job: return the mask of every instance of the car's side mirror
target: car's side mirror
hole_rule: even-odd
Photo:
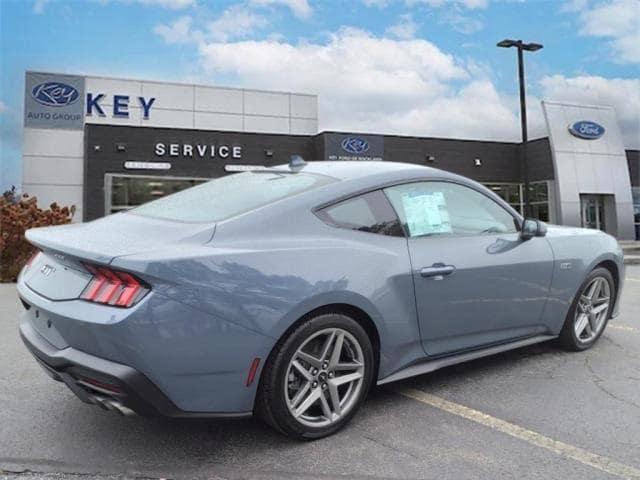
[[[523,221],[520,235],[522,240],[528,240],[534,237],[544,237],[547,232],[547,227],[545,223],[535,219],[528,218]]]

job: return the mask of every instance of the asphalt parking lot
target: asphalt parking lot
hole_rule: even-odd
[[[414,479],[421,478],[473,479],[478,478],[552,478],[573,479],[640,478],[640,266],[628,267],[620,317],[612,321],[596,347],[585,353],[566,353],[547,343],[460,365],[375,390],[353,422],[336,436],[311,443],[298,443],[282,437],[256,421],[184,421],[122,417],[79,402],[65,386],[49,379],[26,351],[17,335],[17,317],[21,310],[13,285],[0,285],[0,478],[67,478],[58,474],[73,474],[76,479],[138,477],[161,478],[253,479],[372,478]]]

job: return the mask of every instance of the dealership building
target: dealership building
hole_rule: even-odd
[[[524,209],[520,143],[419,137],[348,132],[318,131],[317,95],[40,72],[26,72],[23,151],[23,191],[38,197],[41,204],[57,203],[76,206],[75,221],[86,221],[113,213],[250,165],[267,166],[285,163],[296,153],[309,160],[361,161],[366,160],[406,162],[435,167],[467,176],[488,186],[520,211]],[[640,233],[640,150],[625,150],[613,107],[542,102],[548,136],[527,142],[531,210],[536,217],[553,223],[602,229],[621,239],[635,239]]]

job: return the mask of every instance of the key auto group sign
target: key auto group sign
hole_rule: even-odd
[[[142,96],[132,97],[126,94],[116,94],[108,100],[103,92],[85,92],[85,78],[81,76],[27,72],[25,84],[25,108],[24,127],[82,130],[85,116],[93,116],[119,118],[129,118],[129,105],[141,108],[143,120],[149,119],[151,110],[155,102],[155,97],[146,97]],[[109,103],[112,105],[108,107],[104,104]]]
[[[25,91],[24,126],[38,128],[67,129],[82,129],[84,113],[84,78],[79,76],[42,74],[31,72],[26,74]]]

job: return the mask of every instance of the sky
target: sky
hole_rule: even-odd
[[[543,50],[525,55],[530,138],[546,135],[539,101],[543,99],[614,105],[627,148],[640,148],[640,0],[221,0],[0,0],[0,190],[20,184],[24,71],[30,70],[149,79],[319,94],[319,130],[329,130],[510,141],[520,141],[518,90],[515,49],[496,48],[495,43],[505,37],[544,44]]]

